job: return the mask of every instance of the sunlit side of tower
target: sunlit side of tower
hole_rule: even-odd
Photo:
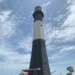
[[[40,75],[51,75],[50,72],[48,60],[47,55],[45,41],[44,34],[43,23],[43,19],[44,15],[40,6],[37,6],[35,9],[35,10],[33,14],[34,22],[34,26],[33,37],[32,50],[31,58],[30,65],[30,69],[34,69],[39,68],[42,70],[37,74]],[[32,73],[29,74],[32,75]]]

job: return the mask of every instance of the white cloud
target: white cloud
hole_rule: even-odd
[[[61,14],[59,15],[53,19],[58,22],[65,17],[64,13],[63,15]]]
[[[20,69],[25,68],[25,69],[29,67],[29,65],[31,54],[26,54],[28,53],[24,54],[21,54],[17,52],[12,50],[13,49],[8,47],[8,49],[6,45],[6,47],[4,46],[5,47],[0,46],[0,56],[2,57],[3,61],[1,61],[0,62],[0,66],[1,64],[0,69],[2,66],[3,62],[4,62],[4,68],[7,68],[8,65],[9,68],[8,69],[12,68],[10,69],[12,69],[16,66],[17,70],[20,64]],[[1,58],[0,57],[0,59],[1,59]],[[17,65],[15,65],[15,64],[16,64]],[[13,71],[14,71],[15,70],[13,70]]]
[[[61,30],[57,30],[58,32],[56,35],[58,36],[55,38],[59,39],[62,39],[61,43],[62,42],[73,41],[75,38],[75,34],[74,36],[75,32],[75,27],[65,27],[65,28]]]
[[[9,64],[13,62],[14,64],[18,64],[16,63],[20,64],[25,63],[29,63],[30,59],[30,56],[32,55],[28,54],[20,54],[16,52],[12,52],[9,54],[7,54],[5,61]]]
[[[51,2],[49,1],[46,3],[41,5],[44,7],[48,6],[48,4],[49,6]]]
[[[67,0],[67,4],[70,4],[71,2],[71,0]]]
[[[3,61],[0,61],[0,70],[2,68],[2,65],[4,61],[3,71],[6,69],[7,69],[7,72],[9,72],[10,71],[11,73],[19,74],[21,72],[21,70],[26,69],[29,67],[30,57],[31,57],[31,54],[27,54],[27,53],[26,54],[21,54],[15,51],[17,49],[11,47],[11,45],[9,46],[8,43],[4,41],[2,44],[0,44],[0,56],[2,57]],[[30,48],[31,49],[31,47],[30,46],[28,48],[24,48],[29,50],[28,48]],[[14,68],[17,69],[15,72]],[[24,44],[26,42],[24,41],[24,43],[23,44],[26,45]],[[28,45],[28,43],[26,43]],[[11,69],[12,71],[10,71]],[[28,39],[27,40],[28,41]],[[23,41],[22,41],[23,42]],[[21,44],[21,43],[20,43]],[[8,70],[9,70],[9,71]],[[8,74],[8,73],[7,73]]]
[[[16,74],[19,74],[23,69],[28,69],[29,68],[30,57],[32,56],[30,54],[19,54],[18,52],[13,52],[11,49],[9,51],[6,51],[6,48],[4,50],[0,50],[0,55],[2,55],[4,57],[4,60],[3,61],[0,61],[0,71],[2,71],[2,67],[3,67],[3,71],[4,73],[9,74],[4,71],[7,69],[7,72],[9,72],[10,73],[11,72],[11,73],[16,73]],[[1,53],[1,51],[3,52]],[[9,71],[10,71],[10,72]]]
[[[31,54],[21,54],[13,50],[13,48],[9,47],[8,48],[6,44],[5,46],[3,45],[4,46],[0,45],[0,56],[2,56],[3,62],[4,60],[7,64],[8,62],[8,65],[13,63],[13,64],[17,63],[20,64],[25,63],[29,63]]]
[[[64,23],[63,23],[61,28],[62,28],[61,32],[59,32],[58,38],[63,38],[63,41],[73,41],[71,40],[75,39],[75,16],[74,18],[75,14],[75,9],[74,11],[75,6],[75,2],[71,5],[70,6],[68,10],[70,10],[67,12],[71,12],[70,13],[66,19],[65,19]]]
[[[45,30],[45,34],[47,42],[47,44],[51,43],[52,40],[51,40],[54,36],[55,33],[53,33],[53,29],[54,30],[51,25],[51,23],[46,23],[48,24],[43,24],[45,25],[45,29],[43,30]]]
[[[8,45],[10,44],[4,41],[3,44],[0,44],[0,55],[3,61],[1,62],[6,61],[4,62],[8,64],[6,65],[12,64],[16,64],[29,63],[30,61],[31,54],[25,53],[27,54],[21,54],[17,52],[15,48],[14,48],[10,45]],[[30,45],[27,49],[30,48],[31,49]],[[20,47],[16,48],[19,49],[19,48]]]
[[[29,51],[31,50],[32,46],[32,37],[30,36],[28,37],[26,37],[22,39],[19,43],[19,48],[23,48],[24,50],[28,52]]]
[[[15,15],[10,14],[13,12],[10,10],[6,11],[4,11],[0,13],[0,55],[2,60],[5,61],[6,65],[10,66],[8,65],[13,64],[15,65],[15,63],[18,64],[27,63],[25,64],[29,63],[30,59],[30,54],[21,54],[16,51],[16,49],[22,48],[27,51],[31,50],[31,46],[32,40],[31,42],[32,38],[30,37],[28,37],[24,39],[21,39],[19,43],[19,46],[15,48],[10,44],[11,43],[6,40],[12,37],[11,36],[15,35],[16,33],[16,28],[18,24],[18,22],[14,19],[16,18]]]
[[[68,7],[68,12],[70,12],[70,14],[68,16],[65,22],[64,22],[64,25],[72,26],[71,25],[74,26],[75,22],[74,22],[75,18],[74,17],[75,16],[75,11],[74,8],[75,8],[75,1],[72,2],[72,4]],[[73,24],[74,23],[74,24]]]
[[[64,20],[63,22],[59,24],[63,24],[58,27],[59,28],[51,26],[51,24],[50,23],[46,24],[45,25],[46,38],[48,43],[50,44],[51,42],[55,41],[53,42],[63,42],[61,43],[66,42],[73,41],[75,38],[75,9],[74,11],[75,5],[75,1],[73,1],[73,4],[72,2],[68,9],[68,12],[70,12],[68,15],[67,13],[66,11],[66,14],[62,14],[58,14],[60,15],[56,18],[55,19],[60,22],[59,20],[62,18],[64,18],[65,19]],[[63,17],[66,15],[67,14],[67,15],[67,18],[65,18]],[[52,23],[52,25],[53,25],[53,24]],[[63,41],[61,41],[61,40],[62,40]],[[50,43],[49,43],[49,42],[50,42]]]
[[[8,11],[4,11],[0,13],[0,22],[4,22],[7,18],[8,19],[12,11],[10,10]]]
[[[69,51],[73,52],[71,51],[73,50],[74,51],[75,50],[75,46],[71,46],[65,45],[63,47],[63,45],[59,47],[57,46],[56,45],[56,49],[53,45],[52,50],[60,50],[58,52],[49,57],[49,59],[57,59],[65,57],[71,54]]]
[[[5,1],[7,0],[0,0],[0,4],[1,3]]]
[[[12,48],[8,47],[7,48],[7,44],[2,44],[4,45],[0,45],[0,55],[5,56],[10,55],[8,54],[12,54],[11,53]]]
[[[70,60],[72,61],[68,60],[70,61],[63,61],[59,63],[53,63],[57,65],[57,64],[61,64],[59,65],[63,64],[67,64],[71,63],[69,64],[75,63],[75,60]]]
[[[11,54],[11,52],[13,49],[11,45],[9,45],[11,44],[7,42],[7,39],[11,37],[12,35],[16,34],[16,27],[18,24],[18,23],[15,19],[16,17],[10,13],[12,13],[12,11],[11,10],[8,10],[0,12],[0,55],[4,55],[3,56]]]
[[[3,0],[0,0],[1,3]]]
[[[68,55],[69,55],[69,53],[65,53],[63,56],[63,53],[57,52],[59,53],[54,54],[50,57],[48,58],[50,59],[54,60],[52,59],[62,58]]]
[[[63,46],[60,51],[61,53],[64,52],[75,50],[75,46]]]
[[[15,19],[15,16],[12,16],[11,13],[13,11],[9,10],[8,11],[4,11],[0,13],[0,39],[4,38],[8,38],[9,37],[15,33],[15,30],[17,23],[14,19]]]
[[[52,3],[50,1],[46,2],[48,3],[42,4],[42,9],[44,12],[45,15],[47,11],[46,12],[46,7],[50,5]]]
[[[2,59],[6,61],[10,55],[11,58],[12,56],[13,55],[18,53],[12,51],[16,49],[14,48],[12,48],[12,47],[8,41],[6,41],[10,38],[11,38],[12,35],[16,34],[16,27],[18,24],[18,22],[14,19],[16,18],[15,15],[10,14],[13,12],[11,10],[7,10],[5,11],[1,11],[0,14],[0,54],[2,57]],[[14,58],[15,58],[15,57],[14,56]]]

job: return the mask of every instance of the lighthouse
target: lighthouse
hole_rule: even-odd
[[[46,50],[45,39],[44,34],[43,23],[43,19],[44,15],[42,11],[42,8],[39,6],[37,6],[37,8],[36,6],[33,14],[34,22],[33,38],[32,47],[32,51],[31,56],[30,65],[29,69],[40,69],[40,71],[36,74],[38,75],[51,75],[49,66],[47,54]],[[33,75],[33,73],[30,72],[29,75]],[[34,75],[35,75],[35,74],[34,74]]]

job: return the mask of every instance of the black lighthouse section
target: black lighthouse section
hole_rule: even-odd
[[[45,40],[39,39],[37,39],[33,41],[32,52],[30,65],[30,69],[34,69],[39,68],[42,70],[37,74],[40,75],[50,75],[50,72],[48,60],[46,51]],[[33,75],[31,72],[30,75]]]
[[[33,14],[34,21],[41,20],[42,22],[44,15],[42,11],[41,12],[41,8],[42,7],[39,6],[35,7],[35,10]]]

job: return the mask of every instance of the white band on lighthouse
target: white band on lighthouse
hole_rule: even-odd
[[[33,40],[39,39],[43,39],[44,41],[44,32],[43,25],[42,21],[38,20],[36,22],[35,20],[34,27],[33,36]]]

